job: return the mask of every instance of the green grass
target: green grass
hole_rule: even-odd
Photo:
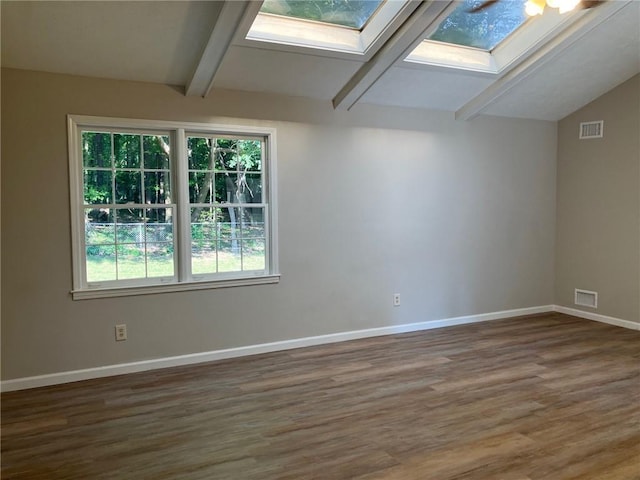
[[[123,279],[146,278],[144,257],[130,257],[118,258],[116,278],[116,259],[96,256],[87,256],[87,276],[89,282],[96,282]],[[148,277],[172,276],[174,266],[171,258],[161,257],[148,257]],[[215,254],[193,256],[192,268],[193,274],[216,273],[216,258]],[[218,272],[228,272],[241,271],[241,265],[240,256],[225,252],[218,252]],[[263,252],[253,255],[246,255],[242,257],[243,270],[264,270],[265,258]]]

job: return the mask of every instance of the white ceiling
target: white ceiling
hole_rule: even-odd
[[[424,66],[417,68],[405,63],[399,62],[400,64],[391,68],[362,98],[363,102],[367,103],[387,105],[394,105],[413,108],[423,108],[452,111],[456,111],[469,101],[479,94],[494,81],[490,77],[471,72],[460,72],[449,68]]]
[[[216,77],[214,86],[221,88],[277,93],[286,95],[307,97],[324,100],[331,100],[340,89],[355,73],[362,64],[359,62],[320,56],[286,52],[241,46],[231,46]]]
[[[553,120],[563,118],[616,86],[640,71],[640,2],[635,2],[620,11],[611,19],[595,28],[567,49],[560,57],[541,68],[508,92],[504,92],[496,102],[484,110],[486,114]],[[522,98],[530,98],[530,101],[522,102]]]
[[[483,114],[552,120],[566,116],[640,71],[640,0],[619,1],[619,9],[604,6],[581,14],[597,20],[585,24],[578,33],[561,40],[550,38],[547,52],[503,75],[488,75],[445,68],[408,64],[398,55],[416,38],[393,39],[372,59],[292,48],[284,49],[243,39],[245,31],[260,2],[244,2],[248,7],[240,13],[229,13],[229,4],[239,11],[238,0],[200,2],[187,0],[171,2],[107,1],[39,2],[2,0],[1,4],[1,64],[5,67],[185,86],[211,84],[215,87],[299,96],[335,102],[341,93],[361,90],[362,95],[353,93],[354,102],[452,111],[461,119]],[[428,25],[417,23],[405,31],[421,33]],[[441,0],[428,7],[440,11],[444,7]],[[211,63],[212,53],[221,61]]]
[[[207,41],[213,24],[221,6],[218,2],[59,2],[1,1],[1,63],[5,67],[99,77],[184,85],[196,64]]]

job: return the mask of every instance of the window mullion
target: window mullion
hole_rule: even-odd
[[[175,177],[175,190],[177,194],[176,209],[177,207],[176,233],[174,234],[177,238],[178,280],[181,282],[187,282],[192,280],[191,266],[191,235],[189,197],[188,166],[186,136],[184,128],[175,130],[175,147],[173,156]]]
[[[116,198],[115,181],[116,176],[115,159],[114,139],[114,135],[111,131],[110,136],[110,156],[111,178],[111,204],[117,204]]]

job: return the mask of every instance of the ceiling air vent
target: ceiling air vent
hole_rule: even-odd
[[[578,289],[575,289],[575,297],[574,302],[576,305],[589,307],[593,308],[597,308],[597,296],[598,296],[597,292],[590,291]]]
[[[580,123],[580,130],[579,137],[580,139],[601,138],[603,137],[603,120],[599,121],[585,122]]]

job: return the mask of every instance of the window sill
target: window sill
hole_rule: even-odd
[[[279,283],[280,275],[265,275],[267,276],[210,281],[176,283],[172,284],[128,287],[76,290],[71,292],[73,300],[79,300],[142,295],[153,294],[212,289],[254,285],[273,284]]]

